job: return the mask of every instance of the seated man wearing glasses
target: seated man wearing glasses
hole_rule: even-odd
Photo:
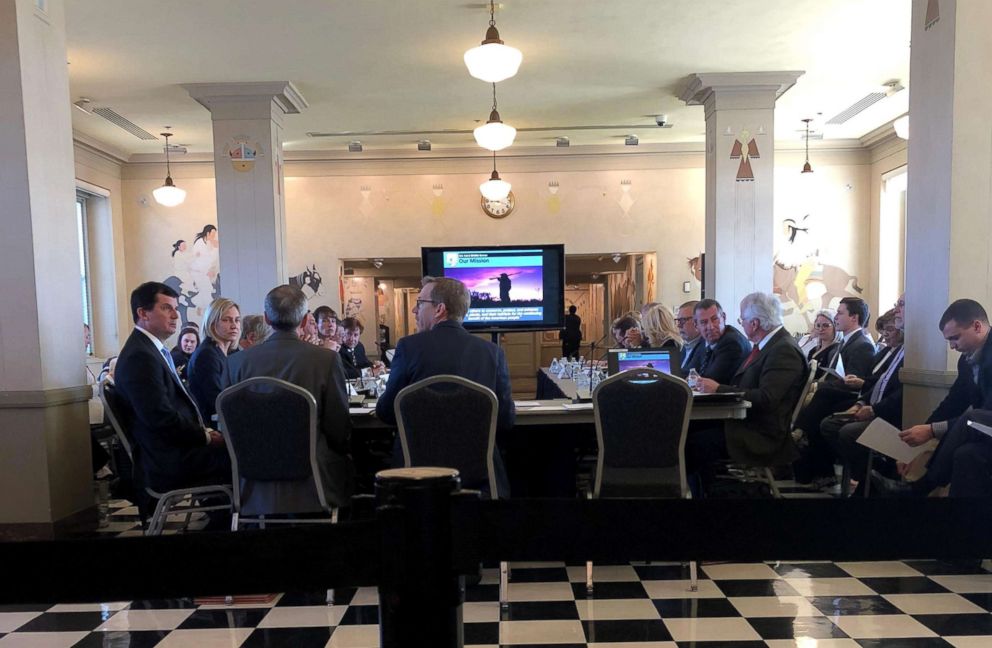
[[[696,326],[705,345],[695,351],[694,355],[698,360],[688,368],[695,368],[701,377],[708,378],[720,384],[729,384],[735,372],[751,349],[751,345],[741,332],[726,323],[726,315],[718,301],[711,299],[704,299],[696,304],[694,312]]]
[[[377,401],[376,414],[382,420],[390,424],[396,424],[394,405],[397,394],[405,387],[428,377],[444,374],[460,376],[491,389],[498,399],[497,448],[501,445],[502,437],[513,427],[515,416],[507,362],[503,351],[496,345],[472,335],[461,325],[470,305],[470,294],[462,282],[449,278],[436,278],[428,276],[422,279],[422,287],[412,312],[416,319],[418,333],[399,339],[385,391]],[[508,493],[508,484],[498,451],[494,458],[500,494]],[[463,484],[470,489],[481,485]],[[399,457],[394,448],[394,461]]]

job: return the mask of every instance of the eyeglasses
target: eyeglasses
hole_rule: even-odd
[[[417,299],[415,303],[414,310],[418,309],[424,304],[435,304],[439,303],[438,301],[429,299]]]
[[[693,320],[693,318],[691,317],[675,317],[675,322],[679,325],[681,325]]]
[[[815,323],[813,328],[820,329],[827,329],[832,327],[833,325],[830,323]]]

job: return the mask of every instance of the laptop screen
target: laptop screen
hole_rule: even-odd
[[[660,372],[681,377],[679,352],[674,349],[610,349],[608,356],[608,371],[611,375],[632,369],[643,368],[651,368]]]

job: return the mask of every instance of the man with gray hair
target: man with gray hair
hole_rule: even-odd
[[[246,350],[264,341],[271,332],[271,328],[265,321],[263,315],[248,315],[243,317],[242,322],[242,332],[239,344],[240,350]]]
[[[461,325],[470,305],[469,293],[463,282],[450,278],[436,278],[428,276],[422,279],[422,287],[412,311],[416,319],[418,332],[400,339],[396,347],[385,392],[377,401],[376,412],[380,419],[390,424],[396,424],[394,405],[396,396],[404,387],[431,376],[444,374],[460,376],[490,388],[498,398],[497,447],[504,445],[505,436],[513,426],[515,413],[511,392],[508,367],[504,353],[498,346],[471,334]],[[508,491],[508,484],[500,455],[497,451],[494,458],[499,494],[505,496]],[[465,484],[470,488],[490,489],[484,484]],[[394,451],[394,461],[399,456]]]
[[[307,298],[297,287],[282,285],[270,290],[264,301],[264,320],[273,330],[264,341],[230,357],[229,367],[232,384],[249,378],[263,376],[284,380],[310,391],[317,403],[318,433],[316,454],[326,498],[332,506],[341,507],[349,505],[352,488],[353,469],[350,454],[350,426],[347,386],[342,361],[336,352],[299,340],[296,331],[307,312]],[[302,511],[316,503],[310,483],[301,483],[298,488],[267,488],[268,484],[252,483],[253,491],[243,493],[244,500],[258,502],[258,507],[276,507],[280,510]]]
[[[778,296],[758,292],[747,295],[741,302],[739,323],[742,331],[753,345],[751,352],[736,371],[729,386],[704,378],[699,379],[696,389],[704,393],[723,392],[743,392],[742,398],[752,403],[745,420],[728,420],[725,426],[693,430],[687,442],[686,455],[691,470],[700,473],[705,483],[715,461],[727,458],[753,466],[778,466],[791,463],[797,455],[790,432],[791,415],[803,386],[807,370],[805,358],[795,341],[782,324],[782,308]]]

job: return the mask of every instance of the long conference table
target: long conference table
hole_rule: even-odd
[[[538,373],[538,395],[553,397],[516,402],[515,426],[501,445],[511,485],[511,496],[543,496],[570,497],[575,495],[575,479],[580,459],[596,452],[594,408],[591,402],[574,402],[576,394],[575,381],[558,378],[543,368]],[[733,395],[723,394],[710,395],[696,394],[690,417],[693,421],[743,419],[751,403]],[[357,443],[366,440],[381,443],[391,441],[394,428],[376,417],[373,403],[367,402],[350,407],[350,416]],[[365,469],[373,471],[381,466],[370,465]]]

